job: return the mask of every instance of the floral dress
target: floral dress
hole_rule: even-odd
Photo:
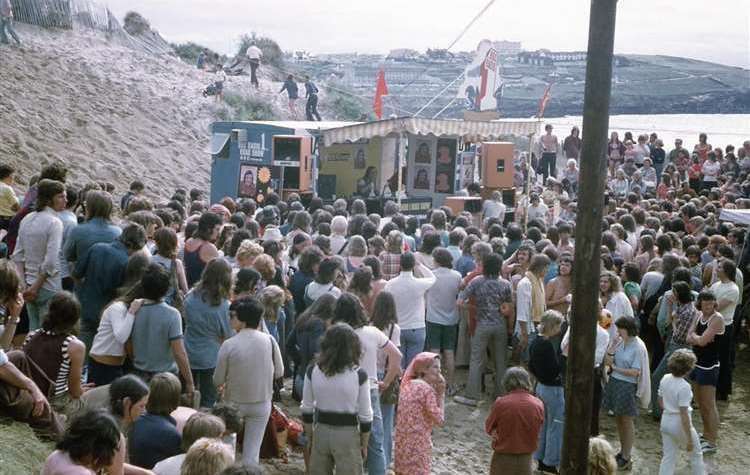
[[[409,384],[401,387],[397,417],[395,439],[395,472],[399,475],[429,475],[431,470],[431,459],[432,443],[431,434],[433,426],[444,424],[444,415],[443,402],[431,385],[421,380],[412,380]]]

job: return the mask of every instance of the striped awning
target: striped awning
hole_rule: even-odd
[[[424,135],[460,137],[467,141],[474,142],[499,139],[504,136],[528,136],[538,133],[540,124],[537,120],[499,120],[486,122],[482,121],[448,120],[413,117],[398,118],[352,125],[327,130],[323,132],[324,146],[355,142],[362,139],[369,139],[375,137],[383,137],[394,134],[407,133],[418,135]]]

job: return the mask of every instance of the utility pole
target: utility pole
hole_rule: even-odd
[[[579,186],[579,212],[577,217],[574,265],[572,315],[570,323],[570,341],[566,379],[564,439],[562,453],[561,474],[587,475],[588,449],[593,400],[594,362],[599,293],[601,225],[603,215],[606,168],[606,148],[609,123],[609,112],[617,0],[591,0],[583,122],[583,144],[581,156]]]

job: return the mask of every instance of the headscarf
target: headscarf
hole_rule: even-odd
[[[430,366],[436,358],[440,358],[438,354],[430,352],[422,352],[416,355],[407,368],[401,382],[402,386],[408,386],[413,379],[418,378],[418,374],[425,372]]]

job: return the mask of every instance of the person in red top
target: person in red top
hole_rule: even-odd
[[[544,421],[544,406],[541,400],[532,394],[533,388],[529,374],[526,370],[520,367],[512,367],[507,370],[503,379],[503,385],[507,395],[497,398],[485,423],[486,433],[492,437],[494,450],[490,470],[491,475],[511,474],[516,475],[532,475],[532,455],[537,449],[540,431]]]

